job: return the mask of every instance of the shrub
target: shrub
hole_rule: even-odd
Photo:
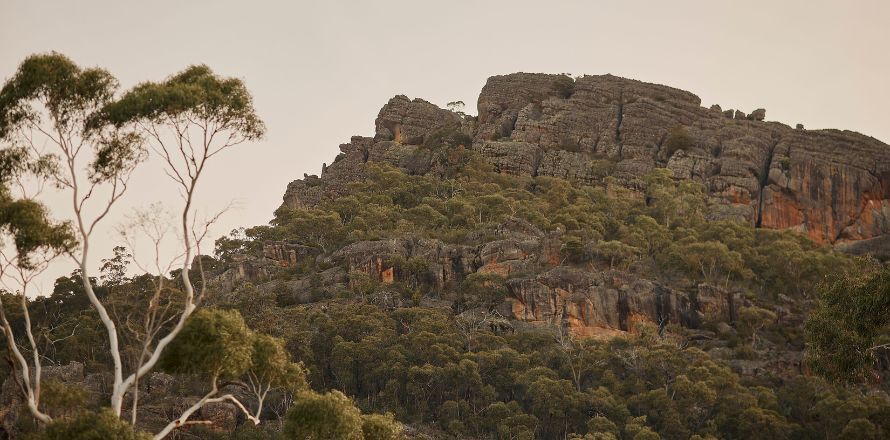
[[[570,238],[561,246],[560,252],[565,261],[574,264],[585,263],[583,262],[589,261],[589,254],[586,252],[584,244],[579,240],[575,238]]]
[[[145,433],[135,431],[132,426],[113,414],[110,410],[105,409],[97,413],[91,412],[85,412],[72,419],[50,423],[43,432],[33,437],[32,440],[104,440],[108,439],[123,440],[148,440],[152,437]]]
[[[560,137],[559,144],[561,149],[571,152],[581,152],[581,145],[579,140],[567,135]]]
[[[574,80],[570,77],[564,75],[554,80],[552,86],[553,90],[562,98],[567,99],[571,97],[574,92],[575,86]]]
[[[363,440],[363,424],[360,412],[349,398],[338,391],[332,391],[322,395],[311,392],[304,392],[297,396],[294,403],[286,414],[283,430],[284,438],[295,439],[312,439],[325,440],[329,439],[356,440]]]
[[[671,157],[677,150],[687,150],[692,148],[696,145],[694,139],[685,128],[678,126],[671,131],[665,140],[663,145],[666,157]]]
[[[88,392],[83,388],[76,385],[50,379],[43,382],[42,387],[42,396],[41,403],[53,414],[70,414],[72,411],[85,406],[88,398]]]
[[[384,415],[378,414],[362,415],[362,429],[364,436],[364,440],[400,440],[404,439],[403,428],[401,424],[395,420],[391,412]]]
[[[460,127],[455,125],[441,128],[429,134],[424,141],[424,146],[431,148],[437,148],[445,146],[455,147],[460,146],[469,147],[472,143],[472,137],[460,131]]]

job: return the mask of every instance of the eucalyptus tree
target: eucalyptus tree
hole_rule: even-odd
[[[116,391],[112,397],[112,407],[119,415],[125,393],[156,366],[165,348],[173,341],[205,297],[207,290],[201,259],[197,259],[199,280],[192,281],[189,267],[194,257],[200,254],[202,243],[207,236],[209,227],[221,213],[199,222],[195,206],[197,186],[211,160],[227,149],[245,142],[260,139],[266,127],[256,114],[250,93],[242,81],[235,78],[221,78],[205,65],[190,67],[161,82],[145,82],[124,93],[121,98],[104,106],[89,122],[90,129],[103,128],[137,134],[165,165],[165,174],[175,183],[182,200],[178,210],[178,233],[182,256],[180,260],[182,283],[185,295],[184,306],[173,328],[155,342],[152,349],[128,377],[115,377]],[[119,354],[115,362],[120,365]]]
[[[7,313],[4,301],[0,300],[0,322],[13,368],[13,375],[22,391],[24,400],[32,415],[38,420],[46,423],[52,419],[40,407],[42,365],[40,351],[32,327],[32,322],[28,307],[29,288],[33,280],[46,269],[50,261],[73,247],[75,243],[69,225],[65,223],[54,223],[49,217],[45,207],[25,194],[14,195],[9,186],[22,187],[25,174],[45,172],[46,163],[29,160],[29,152],[18,145],[0,150],[0,287],[0,291],[5,290],[20,304],[25,336],[28,343],[24,348],[20,346]],[[27,351],[32,355],[30,360],[26,359]]]
[[[18,294],[24,319],[24,331],[33,359],[29,362],[25,360],[4,308],[0,309],[8,350],[16,362],[15,366],[29,410],[36,419],[46,423],[52,419],[40,409],[41,358],[32,330],[27,297],[31,281],[46,268],[51,260],[63,253],[74,250],[74,239],[66,225],[53,225],[45,208],[36,198],[41,191],[45,178],[58,176],[69,162],[60,162],[57,156],[42,151],[43,143],[51,141],[70,156],[82,149],[83,124],[89,114],[110,98],[116,83],[108,73],[100,69],[79,69],[62,56],[31,56],[23,62],[16,73],[0,90],[0,138],[2,142],[0,180],[0,212],[3,235],[1,272],[4,287]],[[91,183],[98,185],[109,180],[116,181],[109,173],[108,165],[121,143],[113,138],[95,139],[94,148],[106,159],[90,163],[87,167]],[[84,206],[75,191],[75,208]],[[59,180],[57,186],[72,185],[71,181]],[[36,187],[28,184],[37,181]],[[78,227],[84,229],[83,222]]]
[[[117,97],[118,82],[108,71],[98,68],[82,68],[60,53],[28,56],[0,91],[0,139],[4,144],[3,166],[22,168],[22,163],[34,163],[40,175],[36,182],[50,182],[70,196],[72,239],[48,243],[68,254],[79,268],[85,293],[98,314],[107,334],[113,369],[110,405],[113,415],[121,416],[126,392],[138,384],[138,380],[156,367],[164,351],[183,329],[204,298],[208,290],[199,258],[197,268],[192,268],[199,278],[195,281],[189,267],[219,214],[200,220],[196,214],[197,186],[213,158],[233,146],[262,137],[266,128],[254,110],[251,95],[241,80],[217,76],[206,66],[191,66],[163,81],[143,83]],[[146,321],[144,350],[133,370],[125,375],[122,358],[119,326],[90,281],[93,273],[89,258],[92,238],[127,191],[133,171],[148,157],[150,152],[156,153],[183,200],[178,209],[178,224],[175,228],[180,253],[174,258],[180,274],[185,298],[171,326],[162,325],[165,321]],[[22,230],[4,225],[26,247],[35,246]],[[34,406],[32,412],[39,420],[48,421]],[[16,266],[27,268],[27,260],[20,258]],[[157,300],[146,305],[149,309],[161,307]],[[32,208],[38,220],[42,211]]]
[[[293,393],[301,392],[306,388],[305,373],[301,365],[291,362],[281,340],[252,332],[237,311],[225,311],[209,309],[201,309],[192,315],[177,337],[169,346],[161,358],[159,366],[171,373],[192,374],[210,377],[211,389],[200,399],[184,411],[182,415],[165,426],[154,438],[163,438],[175,429],[186,425],[193,414],[209,403],[228,401],[241,410],[250,421],[259,425],[259,418],[266,395],[272,387],[282,387]],[[220,388],[227,384],[239,385],[255,395],[258,403],[254,410],[248,409],[233,393],[223,393]],[[240,380],[246,376],[249,385]]]

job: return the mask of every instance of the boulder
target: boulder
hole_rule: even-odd
[[[375,122],[376,131],[375,140],[392,141],[401,144],[421,145],[434,131],[446,128],[460,129],[462,118],[454,112],[443,109],[422,99],[411,100],[402,94],[394,97],[381,109]]]
[[[751,113],[748,116],[749,119],[757,121],[762,121],[765,119],[766,111],[765,109],[760,108],[755,110]]]

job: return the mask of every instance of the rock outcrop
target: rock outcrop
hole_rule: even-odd
[[[508,281],[509,298],[503,308],[504,315],[524,321],[552,324],[566,327],[579,336],[592,337],[610,337],[622,332],[633,331],[636,323],[649,323],[662,328],[670,323],[697,329],[705,319],[734,322],[739,296],[709,285],[700,285],[694,292],[681,292],[625,272],[615,271],[586,271],[564,266],[560,266],[533,277],[512,279]]]
[[[403,266],[412,259],[416,258],[424,262],[423,273],[412,274],[422,282],[436,289],[442,289],[446,284],[460,282],[466,275],[475,271],[478,267],[476,251],[472,247],[446,244],[438,240],[408,237],[396,239],[357,242],[340,249],[324,260],[329,263],[343,263],[350,272],[359,272],[367,274],[374,280],[387,284],[404,279]]]
[[[398,95],[390,100],[381,110],[375,122],[376,130],[375,140],[393,141],[398,144],[417,145],[422,145],[433,132],[448,127],[460,127],[463,119],[454,112],[441,109],[435,105],[421,99],[409,100],[405,95]]]
[[[850,131],[794,129],[778,122],[764,122],[766,111],[758,108],[750,113],[702,107],[699,97],[682,90],[609,75],[573,77],[558,75],[518,73],[489,78],[478,99],[479,118],[464,117],[422,100],[396,96],[378,114],[375,137],[353,137],[350,143],[342,145],[337,161],[325,168],[321,177],[310,176],[290,184],[284,197],[285,208],[312,207],[325,198],[345,194],[348,182],[361,178],[365,161],[386,162],[415,174],[440,172],[438,153],[422,145],[435,133],[445,130],[457,130],[473,137],[473,147],[501,173],[526,176],[554,176],[593,184],[609,174],[631,188],[643,186],[642,176],[657,167],[671,168],[675,177],[700,180],[709,191],[712,218],[742,220],[756,227],[799,230],[820,243],[848,243],[879,238],[890,234],[890,146],[875,139]],[[682,131],[682,143],[671,138]],[[846,244],[843,249],[869,249]]]

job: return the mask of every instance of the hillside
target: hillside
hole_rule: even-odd
[[[284,337],[309,365],[314,386],[344,390],[368,409],[392,411],[403,421],[460,438],[562,438],[571,432],[592,435],[605,424],[620,438],[634,438],[640,422],[665,438],[687,438],[692,434],[725,438],[812,438],[816,432],[840,432],[849,424],[795,400],[799,393],[847,406],[866,398],[872,423],[888,410],[886,394],[855,397],[812,377],[804,360],[803,321],[826,275],[865,270],[851,253],[887,258],[890,251],[890,146],[848,130],[808,130],[765,121],[765,110],[744,112],[701,107],[699,97],[685,91],[607,75],[579,77],[521,73],[490,78],[479,96],[477,118],[398,95],[380,109],[374,137],[353,137],[320,176],[308,176],[290,183],[270,225],[243,230],[217,242],[216,283],[232,293],[225,296],[260,330]],[[628,416],[648,416],[647,421],[626,422]],[[728,408],[742,401],[750,408]]]

